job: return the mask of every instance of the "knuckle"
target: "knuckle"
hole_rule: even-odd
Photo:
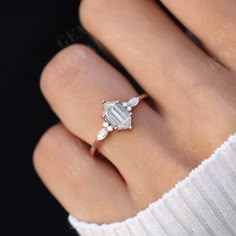
[[[100,1],[93,1],[83,0],[80,5],[79,8],[79,15],[81,23],[82,23],[85,28],[92,28],[90,27],[92,24],[96,24],[99,19],[102,15],[106,14],[107,9],[109,9],[109,4],[110,4],[114,1],[109,0],[105,1],[106,0]]]
[[[62,89],[72,84],[75,74],[78,75],[82,68],[85,64],[85,60],[91,49],[83,45],[78,44],[76,45],[72,45],[58,53],[46,66],[43,71],[41,76],[40,83],[40,87],[43,93],[47,95],[49,93],[53,92],[57,88]]]

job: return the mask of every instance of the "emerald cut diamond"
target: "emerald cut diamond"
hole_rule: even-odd
[[[104,102],[103,105],[103,116],[105,120],[112,128],[120,130],[130,129],[132,128],[131,123],[132,114],[130,108],[126,107],[121,103],[118,101],[112,101],[110,102]]]

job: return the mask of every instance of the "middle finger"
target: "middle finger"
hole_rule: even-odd
[[[103,0],[91,1],[83,0],[80,9],[80,14],[81,20],[86,29],[106,47],[112,52],[140,84],[156,101],[161,106],[161,110],[170,110],[176,112],[177,107],[172,105],[176,103],[176,99],[186,101],[185,92],[198,85],[203,81],[206,76],[202,76],[209,68],[210,58],[187,38],[160,8],[153,0],[124,0],[120,1],[112,0]]]

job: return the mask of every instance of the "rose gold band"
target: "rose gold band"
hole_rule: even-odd
[[[100,140],[96,139],[94,143],[92,145],[90,149],[90,153],[93,157],[96,153],[97,149],[100,144],[104,139]],[[139,102],[148,97],[148,96],[147,94],[144,94],[140,95],[136,98],[139,98]]]

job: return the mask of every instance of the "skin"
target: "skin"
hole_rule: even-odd
[[[117,71],[90,49],[82,45],[74,45],[65,49],[55,56],[43,71],[41,81],[42,92],[61,122],[48,130],[39,141],[34,153],[34,164],[37,172],[44,183],[65,209],[80,220],[99,224],[120,221],[134,216],[173,187],[176,183],[184,178],[232,134],[236,131],[236,2],[232,0],[192,0],[186,1],[162,0],[163,4],[201,40],[202,49],[195,45],[163,12],[153,0],[99,0],[95,1],[83,0],[79,9],[82,23],[89,33],[102,43],[106,48],[128,71],[152,98],[154,102],[154,108],[143,102],[133,111],[133,130],[112,133],[99,149],[106,159],[90,156],[89,149],[102,125],[101,112],[101,101],[119,100],[124,101],[137,94],[131,84]]]

